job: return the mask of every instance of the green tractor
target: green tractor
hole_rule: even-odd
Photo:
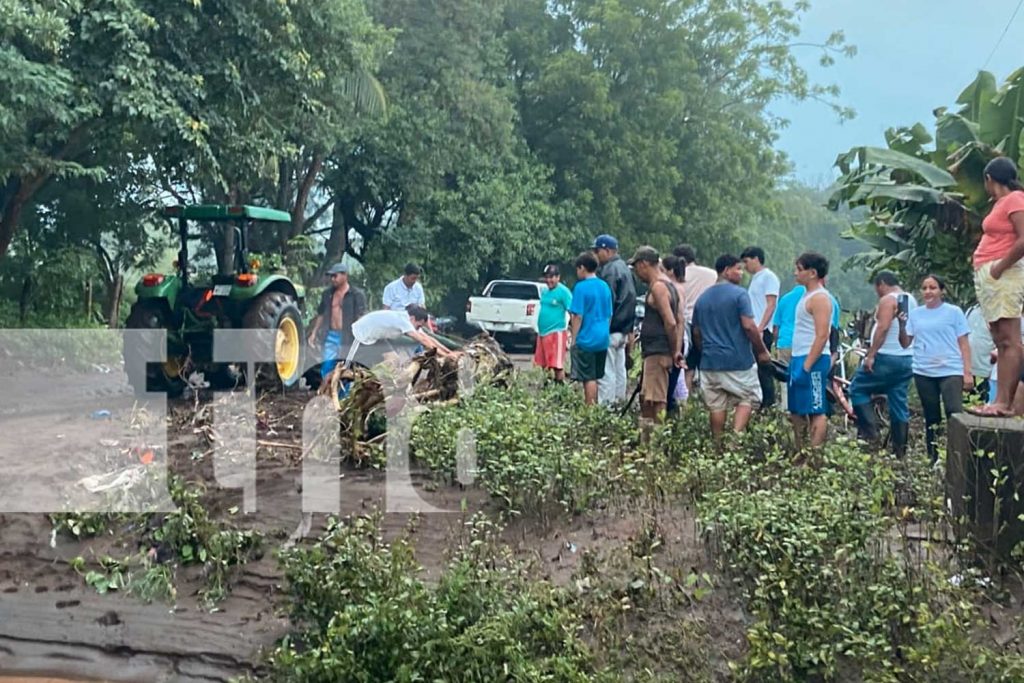
[[[303,372],[303,314],[305,289],[282,274],[260,272],[260,264],[250,261],[247,246],[249,229],[254,221],[279,223],[292,221],[290,215],[282,211],[245,205],[195,205],[166,207],[162,214],[177,225],[180,244],[175,274],[149,273],[136,286],[137,302],[133,305],[126,323],[127,329],[163,329],[167,331],[166,362],[146,364],[145,376],[128,372],[135,392],[164,392],[173,397],[182,394],[192,369],[201,371],[212,386],[236,385],[244,378],[245,365],[212,362],[214,330],[226,328],[276,330],[275,361],[255,364],[256,381],[263,387],[289,387],[297,383]],[[192,283],[189,271],[189,240],[207,237],[200,233],[190,232],[190,222],[234,224],[234,272],[215,275],[210,282]],[[125,342],[125,367],[140,367],[143,348]]]

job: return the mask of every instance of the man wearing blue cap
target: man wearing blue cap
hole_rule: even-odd
[[[342,357],[343,348],[351,346],[353,341],[352,324],[366,313],[367,305],[366,292],[348,282],[348,267],[343,263],[335,263],[327,272],[331,286],[325,289],[308,337],[308,343],[314,348],[319,340],[323,345],[321,377],[326,378]],[[322,336],[321,329],[325,318],[329,321]]]
[[[598,381],[598,399],[600,404],[605,405],[626,400],[627,385],[626,362],[627,346],[632,339],[635,318],[636,292],[633,277],[627,265],[618,255],[619,243],[612,235],[602,234],[595,239],[592,248],[600,264],[597,275],[607,283],[612,292],[612,317],[610,323],[610,340],[606,358],[604,376]]]

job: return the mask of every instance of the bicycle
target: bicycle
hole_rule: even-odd
[[[856,418],[850,398],[850,387],[851,383],[849,370],[852,356],[854,369],[862,363],[868,350],[852,321],[845,331],[846,336],[853,341],[844,342],[840,341],[834,358],[833,369],[830,386],[827,392],[830,402],[842,409],[844,429],[848,431],[851,425],[856,423]],[[877,425],[886,430],[886,443],[889,439],[888,430],[890,425],[887,398],[884,394],[877,394],[870,397]]]

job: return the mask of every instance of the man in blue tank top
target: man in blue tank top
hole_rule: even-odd
[[[797,282],[806,288],[806,292],[797,305],[792,344],[792,361],[789,366],[788,395],[788,406],[794,428],[797,449],[801,450],[806,439],[812,447],[822,446],[827,436],[827,404],[826,391],[831,363],[828,347],[834,303],[822,282],[827,275],[829,265],[827,259],[819,253],[807,252],[796,259],[795,274]]]
[[[897,318],[898,301],[901,296],[907,296],[908,312],[917,306],[912,296],[902,290],[895,273],[883,270],[873,279],[878,301],[870,345],[863,362],[854,375],[850,388],[850,400],[856,415],[859,439],[872,443],[879,439],[879,431],[872,405],[872,395],[886,394],[890,418],[892,447],[897,456],[905,454],[909,432],[908,388],[913,376],[912,349],[905,349],[900,345]]]

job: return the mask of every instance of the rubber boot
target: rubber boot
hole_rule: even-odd
[[[909,423],[905,422],[893,422],[890,431],[893,449],[894,454],[899,458],[903,458],[906,454],[909,436]]]
[[[876,445],[879,440],[879,431],[873,406],[870,402],[863,404],[853,406],[856,419],[858,435],[858,440],[864,441],[872,445]]]
[[[936,462],[938,457],[936,427],[935,425],[926,425],[926,446],[928,455],[932,464]]]

